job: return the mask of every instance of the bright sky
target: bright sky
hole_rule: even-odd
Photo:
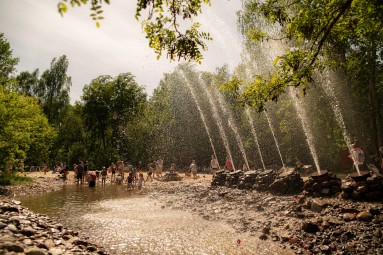
[[[13,50],[13,56],[21,58],[17,67],[18,71],[33,70],[39,67],[40,73],[48,69],[53,58],[57,58],[65,54],[69,60],[69,66],[68,75],[72,77],[71,98],[72,103],[81,98],[83,86],[99,75],[110,75],[114,76],[124,72],[129,72],[133,74],[140,85],[144,86],[150,95],[165,73],[171,72],[178,63],[169,61],[164,55],[159,61],[153,51],[149,46],[139,22],[134,18],[136,1],[118,0],[112,0],[110,5],[104,7],[104,18],[100,29],[96,28],[95,24],[89,17],[90,12],[88,7],[76,8],[70,8],[68,13],[62,18],[57,11],[57,0],[0,0],[0,32],[4,33]],[[210,32],[214,40],[208,43],[209,50],[204,53],[203,63],[198,67],[200,70],[213,71],[224,64],[228,64],[231,71],[239,63],[242,41],[237,29],[235,12],[241,8],[241,0],[213,0],[211,7],[204,8],[204,14],[199,20],[202,25],[201,30]]]

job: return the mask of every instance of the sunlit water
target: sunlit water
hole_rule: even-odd
[[[276,244],[269,241],[262,241],[255,237],[237,233],[229,226],[223,223],[208,221],[185,211],[165,209],[157,199],[146,194],[138,194],[134,191],[126,191],[124,187],[117,187],[109,184],[105,187],[90,188],[86,186],[69,185],[60,191],[22,199],[23,205],[38,213],[46,214],[61,223],[74,230],[79,231],[82,237],[89,237],[89,241],[103,246],[113,254],[251,254],[287,254],[285,250],[280,249]],[[242,243],[237,244],[239,238]]]

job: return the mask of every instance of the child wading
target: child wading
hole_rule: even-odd
[[[151,180],[152,182],[153,180],[153,176],[152,178],[153,170],[152,164],[148,164],[148,171],[146,180],[147,182],[150,178]]]
[[[103,167],[102,172],[101,170],[102,184],[103,185],[107,184],[106,183],[107,176],[107,172],[106,167]]]
[[[133,189],[133,185],[134,177],[132,172],[131,171],[128,175],[127,180],[127,188],[128,190],[132,190]]]
[[[146,181],[144,181],[144,177],[143,173],[139,173],[139,175],[137,183],[138,188],[140,191],[142,187],[144,182]]]

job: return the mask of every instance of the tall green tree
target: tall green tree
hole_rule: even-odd
[[[39,71],[40,70],[36,69],[32,72],[26,71],[24,71],[20,73],[16,76],[16,83],[15,87],[18,92],[25,95],[30,96],[35,96],[38,91],[39,79]]]
[[[135,119],[143,111],[146,100],[146,95],[143,88],[138,85],[134,80],[134,76],[129,73],[119,74],[114,80],[111,76],[100,76],[95,79],[88,85],[84,86],[82,99],[84,106],[83,112],[85,120],[85,124],[91,135],[90,139],[91,149],[101,148],[105,157],[101,160],[100,164],[105,164],[116,157],[129,157],[130,151],[134,149],[129,147],[123,140],[130,136],[128,127],[129,123]]]
[[[85,125],[85,120],[83,117],[83,105],[77,101],[74,105],[69,105],[67,110],[62,120],[62,125],[58,129],[58,136],[52,149],[51,158],[56,162],[62,161],[67,163],[69,165],[77,163],[81,160],[87,159],[90,152],[88,146],[88,139],[89,133]]]
[[[40,163],[46,162],[48,159],[49,151],[56,135],[55,131],[49,124],[36,99],[31,97],[22,96],[15,92],[11,92],[3,88],[0,88],[0,165],[4,166],[8,164],[14,164],[18,162],[27,160]]]
[[[9,43],[6,39],[3,33],[0,33],[0,85],[2,86],[6,86],[9,82],[12,76],[15,71],[15,68],[18,63],[19,59],[12,56],[12,50]]]
[[[36,93],[43,107],[44,112],[48,118],[49,122],[58,126],[65,111],[70,102],[69,94],[71,85],[71,77],[68,76],[67,73],[69,63],[67,57],[64,55],[57,59],[56,58],[52,60],[50,68],[42,73]]]

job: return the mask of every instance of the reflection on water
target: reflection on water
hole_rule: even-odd
[[[46,214],[69,227],[80,232],[82,236],[86,236],[94,243],[102,245],[108,249],[113,254],[251,254],[286,254],[285,250],[280,250],[272,242],[260,240],[254,237],[236,233],[232,228],[224,224],[204,220],[187,212],[162,208],[158,201],[148,196],[126,191],[123,187],[107,185],[103,187],[90,188],[86,186],[67,186],[63,190],[29,198],[22,200],[23,205],[36,212]],[[242,240],[241,245],[236,244],[238,239]]]

